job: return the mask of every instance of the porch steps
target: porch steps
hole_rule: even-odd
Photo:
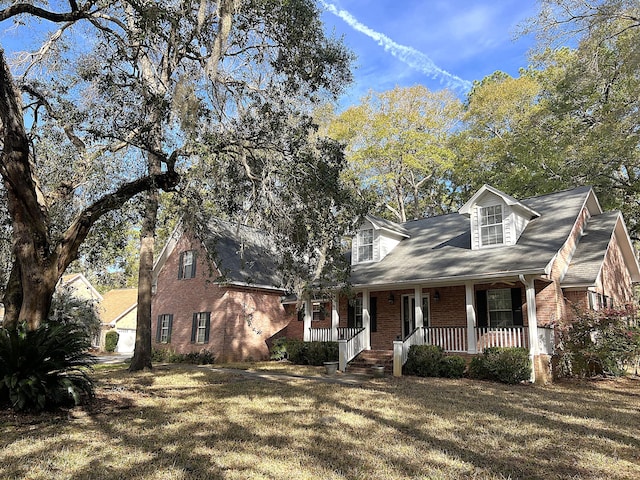
[[[392,374],[393,370],[393,350],[365,350],[348,363],[346,369],[347,373],[364,374],[369,375],[373,375],[372,368],[375,365],[380,365],[385,367],[385,374]]]

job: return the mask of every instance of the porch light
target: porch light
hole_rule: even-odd
[[[434,297],[434,301],[438,302],[440,300],[440,296],[439,291],[435,291]]]
[[[388,303],[392,305],[393,303],[394,305],[394,300],[395,300],[394,296],[392,292],[390,292],[388,298]]]

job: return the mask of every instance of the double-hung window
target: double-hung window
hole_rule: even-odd
[[[513,316],[512,295],[510,289],[495,289],[487,291],[487,308],[489,315],[489,325],[492,327],[509,327],[514,325]]]
[[[366,229],[358,231],[358,262],[364,262],[373,260],[373,229]]]
[[[171,335],[173,315],[169,314],[162,314],[158,316],[156,336],[156,343],[170,343],[171,339]]]
[[[178,279],[185,279],[194,278],[196,269],[195,255],[195,251],[189,250],[191,251],[185,251],[180,254],[180,261]]]
[[[199,312],[193,314],[192,328],[191,337],[191,343],[204,344],[209,342],[210,324],[210,312]]]
[[[479,214],[480,220],[481,246],[495,245],[504,244],[503,227],[503,213],[501,205],[493,205],[495,206],[481,207]]]

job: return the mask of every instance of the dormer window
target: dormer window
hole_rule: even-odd
[[[483,246],[494,245],[500,245],[504,243],[503,222],[503,216],[502,205],[492,205],[494,206],[482,207],[480,209],[481,241]]]
[[[364,262],[373,260],[373,243],[374,233],[373,229],[365,229],[358,232],[358,262]]]

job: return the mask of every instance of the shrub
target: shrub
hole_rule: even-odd
[[[472,378],[481,379],[487,379],[510,384],[516,384],[530,379],[531,371],[531,363],[527,348],[513,347],[504,348],[498,347],[491,347],[484,349],[482,356],[472,358],[469,370],[469,374]]]
[[[436,377],[440,375],[440,369],[441,363],[444,357],[444,351],[441,347],[432,345],[412,345],[409,350],[405,370],[407,374],[428,377]]]
[[[321,365],[325,362],[332,361],[338,361],[338,346],[337,342],[309,342],[305,353],[307,365],[313,365],[317,366]]]
[[[297,339],[280,338],[275,341],[271,350],[271,358],[278,360],[287,359],[293,363],[301,365],[321,365],[327,361],[338,361],[338,342],[307,342]]]
[[[215,357],[212,351],[203,348],[200,352],[191,352],[183,355],[180,363],[184,363],[200,365],[204,365],[213,364]]]
[[[466,363],[465,359],[461,357],[456,355],[442,357],[440,365],[439,376],[447,378],[462,378],[464,375],[466,367]]]
[[[24,323],[14,330],[0,329],[0,399],[8,401],[15,410],[40,410],[64,405],[79,404],[83,398],[92,397],[94,393],[94,385],[88,373],[96,359],[88,353],[90,343],[84,330],[73,324],[44,324],[34,331],[28,331]]]
[[[630,309],[618,310],[608,310],[599,311],[579,312],[575,320],[568,324],[557,326],[558,340],[556,346],[556,357],[554,363],[560,367],[559,375],[570,376],[590,377],[603,374],[618,376],[624,374],[628,366],[636,362],[640,354],[640,329],[628,326],[628,318],[635,313]]]
[[[272,345],[270,353],[270,358],[273,360],[283,360],[287,358],[287,351],[286,344],[287,340],[284,336],[275,340]]]
[[[111,330],[105,334],[105,350],[111,353],[116,351],[117,345],[119,337],[119,335],[115,330]]]
[[[201,365],[213,364],[215,360],[215,355],[211,350],[203,349],[198,352],[190,352],[185,354],[174,352],[176,351],[165,349],[154,349],[152,352],[152,361],[162,363],[183,363]]]
[[[162,363],[167,361],[168,351],[164,349],[157,349],[153,348],[151,355],[151,359],[153,363],[154,362]]]

